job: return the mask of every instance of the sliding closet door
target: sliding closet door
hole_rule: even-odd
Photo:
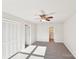
[[[3,50],[3,59],[7,59],[14,54],[18,52],[22,49],[24,48],[24,47],[25,41],[24,43],[25,38],[24,35],[25,37],[24,29],[25,29],[23,24],[19,23],[20,22],[10,21],[11,20],[5,21],[6,20],[8,19],[5,19],[4,21],[3,19],[2,26],[2,31],[3,29],[2,34],[4,36],[2,36]]]
[[[8,35],[9,30],[8,32],[9,28],[7,27],[9,27],[7,22],[3,21],[2,24],[2,51],[3,49],[2,54],[3,55],[2,58],[4,59],[8,59],[10,53],[9,52],[9,44],[8,39],[9,38]]]

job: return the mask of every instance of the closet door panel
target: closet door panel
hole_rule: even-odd
[[[20,51],[25,48],[25,29],[24,24],[22,24],[19,22],[17,22],[10,20],[5,19],[6,21],[3,20],[2,23],[2,31],[3,29],[2,34],[2,42],[3,48],[2,46],[3,50],[3,59],[7,59],[16,53]]]
[[[2,22],[2,47],[3,55],[3,59],[8,59],[9,55],[9,50],[8,52],[9,48],[9,42],[8,37],[9,39],[8,33],[7,33],[9,29],[8,23],[3,21]]]

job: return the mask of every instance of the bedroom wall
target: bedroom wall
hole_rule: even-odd
[[[75,58],[76,56],[76,16],[74,14],[71,18],[64,22],[64,43],[66,46],[74,56]]]
[[[37,41],[43,41],[48,42],[49,41],[48,38],[49,40],[48,29],[48,25],[46,24],[38,24],[37,27]]]
[[[6,19],[11,20],[22,23],[23,24],[25,25],[23,26],[28,25],[30,28],[30,39],[29,44],[31,44],[36,41],[36,37],[37,39],[36,34],[36,24],[28,21],[26,21],[23,19],[19,17],[12,14],[6,13],[7,12],[2,12],[2,17],[4,18],[8,18]]]
[[[25,48],[25,24],[30,26],[30,39],[28,40],[30,40],[29,44],[31,44],[36,41],[36,28],[35,30],[36,26],[36,25],[27,21],[25,21],[22,19],[18,17],[12,16],[14,15],[3,14],[2,25],[2,30],[3,42],[2,40],[3,44],[3,59],[7,59],[14,54],[19,51]],[[4,58],[4,56],[5,56],[5,57]]]
[[[63,27],[63,23],[58,23],[60,24],[56,24],[54,25],[55,31],[55,42],[63,42],[64,40],[64,32]]]
[[[49,40],[49,32],[48,28],[50,27],[54,27],[54,41],[57,42],[63,42],[63,33],[64,35],[63,30],[63,24],[62,23],[58,24],[53,24],[49,23],[51,24],[45,23],[41,23],[43,24],[38,24],[37,27],[37,41],[41,41],[48,42]]]
[[[36,24],[32,24],[31,27],[31,44],[35,42],[37,39],[37,25]]]

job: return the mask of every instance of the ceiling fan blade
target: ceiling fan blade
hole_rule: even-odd
[[[51,19],[49,18],[53,18],[53,16],[49,16],[48,18]]]
[[[46,21],[50,21],[49,18],[46,18]]]

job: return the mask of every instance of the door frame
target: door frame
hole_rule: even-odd
[[[49,27],[49,42],[54,42],[54,28],[53,26],[51,27]],[[52,32],[53,34],[53,38],[51,38],[51,36],[50,32]]]

